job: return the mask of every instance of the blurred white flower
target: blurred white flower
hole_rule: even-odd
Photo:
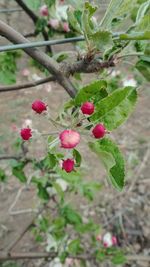
[[[117,75],[118,76],[122,73],[118,70],[114,70],[111,72],[111,75],[114,79]]]
[[[62,179],[60,178],[56,180],[56,183],[61,187],[62,191],[66,191],[68,186],[68,183]]]
[[[123,80],[123,86],[131,86],[136,87],[137,86],[137,82],[134,78],[130,77],[127,77],[127,78]]]
[[[22,128],[28,128],[26,127],[32,128],[32,120],[30,119],[25,119],[25,120],[22,125]]]
[[[59,27],[59,20],[57,19],[50,19],[48,22],[48,26],[50,26],[54,29],[57,30]]]
[[[112,240],[112,236],[111,233],[107,232],[103,237],[103,243],[104,247],[111,247],[113,244]]]
[[[35,81],[37,81],[41,79],[41,77],[35,73],[32,75],[32,79]]]
[[[55,258],[50,264],[49,267],[63,267],[62,263],[61,263],[59,258]]]

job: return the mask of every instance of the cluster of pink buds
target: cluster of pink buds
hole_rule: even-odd
[[[96,238],[96,240],[102,242],[102,245],[106,248],[110,247],[115,246],[118,244],[116,236],[113,235],[109,232],[107,232],[107,233],[103,235],[104,236],[98,235]]]
[[[106,133],[106,130],[103,124],[100,123],[98,124],[93,128],[92,132],[93,136],[97,139],[103,138]],[[94,112],[95,108],[93,103],[91,102],[86,102],[82,104],[81,108],[81,112],[85,115],[92,115]]]
[[[64,129],[59,135],[59,137],[61,148],[66,149],[72,149],[76,147],[79,144],[80,140],[80,134],[76,131],[72,129]],[[36,113],[40,114],[46,111],[47,111],[47,104],[42,101],[38,99],[32,103],[32,108]],[[105,133],[106,135],[106,130],[103,124],[98,124],[92,129],[92,133],[94,137],[98,139],[104,137]],[[64,160],[63,159],[62,168],[62,169],[69,173],[73,171],[74,171],[75,161],[73,158],[68,158]],[[86,102],[82,104],[81,108],[81,112],[85,115],[91,115],[94,113],[95,107],[94,109],[94,104],[91,102]],[[20,134],[21,138],[25,141],[29,140],[32,136],[32,130],[29,128],[31,127],[25,127],[21,129]]]

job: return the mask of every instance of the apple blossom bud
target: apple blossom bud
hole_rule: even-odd
[[[93,128],[92,132],[94,136],[96,139],[100,139],[100,138],[104,137],[105,133],[106,135],[106,130],[104,126],[102,125],[104,124],[98,124]]]
[[[42,112],[47,110],[47,105],[43,102],[40,100],[35,100],[32,104],[32,109],[37,113],[41,114]]]
[[[71,149],[75,147],[79,144],[80,140],[80,134],[77,132],[73,130],[64,130],[64,131],[60,133],[59,138],[61,142],[61,147],[68,149]]]
[[[44,5],[40,7],[40,15],[43,16],[48,16],[49,14],[47,5]]]
[[[70,31],[69,24],[66,22],[63,23],[63,28],[64,32],[69,32]]]
[[[62,165],[62,169],[63,169],[67,172],[69,173],[73,171],[75,163],[73,159],[67,159],[63,161]]]
[[[23,140],[27,141],[28,140],[32,137],[32,133],[30,128],[22,128],[20,132],[20,136],[21,136]]]
[[[93,114],[94,110],[94,104],[90,102],[86,102],[82,104],[81,109],[82,113],[86,115],[90,115]]]

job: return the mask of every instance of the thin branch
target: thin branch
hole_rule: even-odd
[[[29,15],[35,25],[38,20],[38,16],[29,8],[28,7],[22,0],[15,0],[22,9]]]
[[[0,86],[0,93],[3,92],[13,91],[20,90],[33,87],[46,83],[57,80],[53,77],[46,77],[48,78],[44,78],[36,81],[29,82],[24,84],[18,84],[6,86]]]
[[[13,159],[18,160],[22,158],[21,156],[9,155],[2,155],[1,157],[0,155],[0,160],[8,160]]]
[[[48,258],[53,259],[58,256],[57,253],[51,252],[52,253],[44,252],[19,252],[21,253],[13,252],[9,252],[7,253],[1,253],[0,256],[0,261],[14,260],[23,259],[39,259],[43,258],[48,259]],[[126,255],[127,262],[128,261],[150,261],[150,256],[146,255]],[[84,255],[79,255],[75,256],[69,255],[66,257],[69,258],[81,260],[90,260],[95,259],[95,256],[93,255],[86,254]]]
[[[24,37],[27,38],[33,37],[37,36],[37,34],[34,30],[34,32],[32,32],[24,34]]]
[[[36,48],[25,48],[24,50],[26,53],[37,61],[49,71],[55,77],[59,84],[63,86],[64,88],[72,98],[75,97],[76,93],[76,89],[75,88],[72,84],[69,79],[66,78],[59,68],[59,64],[53,59],[41,51]],[[11,27],[5,23],[1,21],[0,22],[0,34],[6,38],[10,41],[16,44],[19,43],[25,43],[29,42],[29,41]]]
[[[27,14],[29,15],[35,25],[36,25],[36,22],[37,24],[39,18],[38,17],[33,11],[29,8],[28,7],[24,2],[25,1],[19,0],[15,0],[18,4],[26,13]],[[44,38],[45,41],[49,40],[49,37],[47,31],[44,29],[43,28],[42,34]],[[51,45],[47,46],[47,52],[50,52],[51,54],[52,51],[50,46]]]

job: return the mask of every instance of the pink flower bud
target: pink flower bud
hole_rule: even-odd
[[[24,68],[21,72],[22,76],[27,77],[29,76],[30,72],[27,68]]]
[[[116,236],[112,236],[112,241],[113,245],[117,245],[118,244]]]
[[[96,236],[96,240],[98,241],[102,241],[102,236],[100,234]]]
[[[98,124],[93,128],[92,132],[95,138],[99,139],[100,138],[104,137],[105,133],[106,135],[106,130],[104,126],[102,125],[104,124]]]
[[[32,137],[32,133],[30,128],[23,128],[22,130],[21,128],[20,135],[21,136],[23,140],[27,141],[28,140]]]
[[[68,173],[72,172],[74,168],[74,165],[75,163],[73,159],[67,159],[63,161],[62,168],[63,169]]]
[[[68,258],[66,258],[65,262],[66,266],[65,264],[66,267],[73,266],[74,262],[74,259]]]
[[[88,115],[89,115],[93,114],[94,110],[94,104],[90,102],[86,102],[82,104],[81,109],[82,113]]]
[[[71,149],[75,147],[79,144],[80,140],[80,134],[77,132],[73,130],[64,130],[64,131],[60,133],[59,138],[61,142],[61,147],[69,149]]]
[[[32,104],[32,108],[35,112],[40,114],[44,111],[47,110],[47,105],[43,102],[40,100],[35,100]]]
[[[50,19],[48,22],[48,26],[50,26],[54,29],[57,30],[59,27],[59,20],[57,19]]]
[[[48,16],[49,14],[47,5],[44,5],[40,7],[40,15],[43,16]]]
[[[63,23],[63,28],[64,32],[69,32],[70,31],[69,24],[66,22]]]

